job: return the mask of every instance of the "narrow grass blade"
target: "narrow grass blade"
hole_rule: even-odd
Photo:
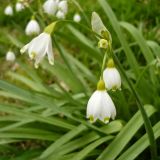
[[[143,136],[130,147],[116,160],[133,160],[146,149],[149,145],[149,141],[147,136],[146,134]],[[158,122],[153,128],[154,133],[155,137],[155,139],[159,138],[160,136],[160,122]]]
[[[59,139],[52,144],[41,154],[40,159],[42,159],[46,158],[54,152],[57,148],[62,146],[63,144],[67,142],[74,137],[83,131],[87,129],[84,125],[79,125],[79,126],[75,128],[69,132],[67,133]]]
[[[97,159],[98,160],[114,160],[131,139],[140,128],[143,124],[143,120],[140,111],[138,111],[131,119],[121,131],[109,145],[100,155]],[[149,118],[152,114],[154,114],[156,110],[155,109],[153,106],[149,105],[145,105],[144,107]]]

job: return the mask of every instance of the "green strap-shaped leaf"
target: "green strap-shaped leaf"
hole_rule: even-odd
[[[77,149],[81,148],[86,145],[98,139],[101,139],[102,137],[97,132],[93,131],[91,132],[85,133],[83,137],[77,138],[77,139],[67,143],[56,150],[51,157],[61,157],[62,155],[70,153],[76,150]],[[118,132],[122,129],[123,126],[121,121],[117,120],[116,120],[106,125],[101,128],[103,130],[108,134],[112,134]],[[94,147],[93,148],[91,147],[91,148],[89,146],[88,151],[92,149],[94,149]],[[98,141],[96,144],[97,144],[100,142]],[[94,145],[90,145],[92,146],[96,146]]]
[[[61,136],[57,134],[57,133],[45,131],[40,129],[26,128],[18,128],[16,129],[12,129],[6,132],[0,132],[0,139],[10,138],[11,140],[11,138],[20,139],[34,139],[45,140],[54,141]]]
[[[149,47],[150,47],[154,54],[156,56],[160,58],[160,46],[157,42],[149,40],[146,41],[148,42],[146,42]]]
[[[87,135],[82,136],[84,137],[77,138],[77,139],[67,143],[56,150],[55,151],[49,158],[51,159],[54,158],[58,159],[58,158],[62,157],[62,156],[70,153],[78,149],[83,147],[84,146],[85,146],[90,143],[100,138],[100,135],[95,132],[90,132],[92,133],[87,133]]]
[[[112,139],[114,136],[106,136],[108,137],[104,137],[92,143],[86,147],[73,157],[71,160],[81,160],[89,153],[97,147],[103,143]]]
[[[140,154],[149,146],[149,142],[147,134],[146,134],[137,141],[120,156],[117,160],[133,160]],[[159,138],[160,136],[160,122],[159,122],[153,127],[154,135],[155,135],[155,139]]]
[[[63,144],[67,142],[74,137],[83,131],[87,129],[87,127],[81,124],[82,125],[80,125],[67,133],[59,139],[52,144],[41,154],[40,159],[42,159],[46,158],[54,152],[57,148],[62,146]]]
[[[153,54],[150,49],[147,45],[147,44],[143,36],[142,35],[133,25],[126,22],[120,22],[120,25],[131,33],[131,34],[138,43],[138,44],[140,47],[144,57],[146,59],[147,63],[149,63],[154,60],[154,58]]]
[[[21,108],[21,110],[16,108],[15,106],[10,105],[0,104],[0,111],[7,113],[8,113],[20,116],[20,117],[24,117],[28,119],[28,120],[30,119],[35,120],[49,124],[50,124],[64,128],[71,129],[75,128],[74,127],[74,125],[68,123],[60,119],[53,117],[52,118],[48,117],[44,117],[41,115],[34,113],[23,111]]]
[[[49,93],[48,92],[44,87],[42,87],[40,83],[35,82],[27,77],[28,76],[24,76],[17,73],[12,72],[8,72],[7,74],[14,79],[22,83],[35,90],[36,91]]]
[[[106,148],[100,155],[97,159],[98,160],[114,160],[120,153],[127,144],[135,134],[140,128],[143,124],[143,120],[140,111],[138,111],[131,119],[126,125],[119,133],[111,143]],[[145,105],[144,107],[149,118],[155,111],[155,108],[153,106],[149,105]]]

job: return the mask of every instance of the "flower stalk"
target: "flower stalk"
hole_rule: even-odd
[[[45,33],[52,34],[50,33],[54,32],[55,27],[57,23],[57,21],[54,22],[47,26],[44,30]]]

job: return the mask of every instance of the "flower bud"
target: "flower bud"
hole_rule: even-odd
[[[12,16],[13,16],[13,9],[11,5],[8,5],[5,9],[4,11],[5,15]]]
[[[68,10],[68,7],[67,0],[64,0],[60,1],[58,5],[58,9],[60,10],[65,14],[67,14]]]
[[[14,52],[10,51],[8,51],[6,55],[6,61],[11,61],[11,62],[15,61],[16,58]]]
[[[98,47],[100,48],[107,49],[108,47],[108,41],[105,39],[100,39],[98,43]]]
[[[73,18],[73,21],[78,22],[82,21],[81,20],[81,16],[77,13],[76,13]]]
[[[15,8],[17,12],[19,12],[23,10],[24,9],[24,5],[20,2],[17,2]]]
[[[46,1],[43,5],[44,12],[48,14],[48,15],[55,16],[56,13],[58,8],[58,1],[56,0],[46,0]]]
[[[59,10],[56,15],[57,18],[60,19],[65,19],[65,13],[60,10]]]

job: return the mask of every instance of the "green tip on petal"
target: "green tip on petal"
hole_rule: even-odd
[[[113,86],[112,89],[112,91],[115,91],[119,88],[117,86]]]
[[[30,55],[31,60],[35,58],[36,56],[36,52],[32,52]]]
[[[98,84],[97,85],[97,90],[105,90],[105,84],[103,80],[99,80]]]
[[[109,117],[105,117],[104,119],[104,123],[108,123],[110,119]]]
[[[40,66],[36,63],[35,62],[34,66],[37,70],[39,67]]]
[[[25,53],[25,49],[23,48],[21,48],[20,51],[21,54]]]
[[[51,61],[50,59],[49,64],[54,65],[54,61],[52,59]]]
[[[94,121],[94,117],[91,115],[89,118],[91,123],[95,122]]]
[[[44,32],[50,34],[53,32],[57,23],[57,21],[52,23],[51,24],[46,27],[45,26]]]
[[[114,62],[112,58],[110,58],[107,63],[107,67],[110,68],[114,68],[115,66]]]

